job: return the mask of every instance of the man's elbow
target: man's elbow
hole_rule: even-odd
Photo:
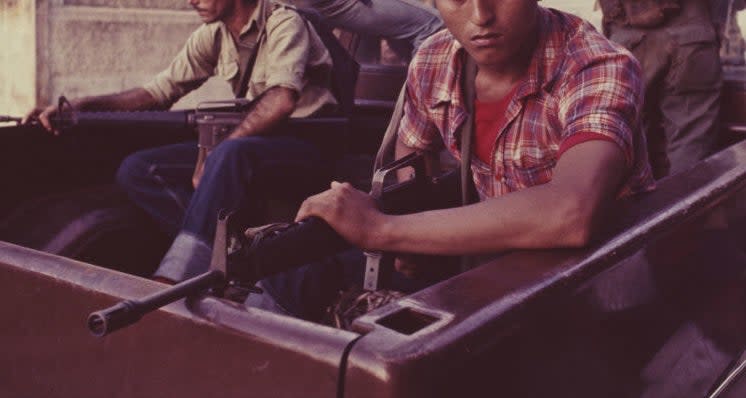
[[[579,248],[587,246],[591,241],[597,222],[595,222],[595,216],[598,212],[591,208],[581,200],[572,200],[564,205],[558,215],[558,224],[559,228],[554,233],[558,246],[570,248]]]
[[[295,110],[298,100],[298,95],[295,90],[284,87],[277,86],[269,89],[262,96],[257,107],[257,112],[260,112],[272,118],[282,119],[290,117]]]
[[[278,112],[286,117],[288,117],[295,111],[298,100],[298,93],[294,90],[282,87],[277,89],[277,99],[275,102],[276,108]]]

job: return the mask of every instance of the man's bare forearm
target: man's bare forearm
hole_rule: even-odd
[[[400,252],[435,254],[485,253],[518,248],[578,247],[587,244],[595,227],[603,220],[609,206],[613,202],[625,169],[623,155],[611,142],[589,142],[570,149],[564,156],[551,182],[464,207],[398,216],[383,216],[370,234],[371,242],[363,242],[366,248]]]
[[[110,110],[119,111],[136,111],[143,110],[164,109],[168,106],[160,104],[144,89],[139,87],[118,93],[105,95],[85,97],[72,100],[72,104],[76,109],[90,111],[106,111]]]
[[[297,101],[297,93],[293,90],[282,87],[273,87],[268,90],[259,98],[254,106],[239,126],[235,129],[229,138],[237,138],[265,134],[278,124],[289,117],[295,109]]]

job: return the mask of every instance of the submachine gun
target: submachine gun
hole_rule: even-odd
[[[260,292],[253,285],[261,279],[332,255],[349,247],[348,243],[320,218],[311,217],[284,227],[242,246],[240,250],[228,255],[229,230],[233,229],[228,215],[222,213],[218,218],[218,222],[210,268],[207,272],[182,282],[162,291],[138,300],[124,300],[111,307],[91,313],[86,324],[93,335],[101,337],[136,322],[144,315],[165,305],[183,298],[209,294],[219,297],[230,287],[239,287],[250,293]],[[427,176],[424,155],[413,153],[377,170],[373,178],[371,195],[377,200],[380,210],[388,214],[404,214],[430,209],[451,207],[455,205],[459,187],[458,170],[435,177]],[[367,259],[364,286],[365,290],[376,290],[393,267],[392,256],[379,253],[366,253]],[[410,167],[415,171],[411,179],[402,182],[386,183],[395,180],[395,171]]]

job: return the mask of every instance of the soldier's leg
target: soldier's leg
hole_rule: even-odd
[[[640,63],[645,84],[644,99],[641,110],[642,128],[646,136],[648,148],[648,155],[652,170],[656,179],[667,175],[670,167],[666,151],[666,140],[663,128],[661,108],[661,99],[665,90],[664,81],[670,67],[674,45],[669,35],[663,29],[652,29],[646,30],[628,27],[610,26],[610,39],[630,50]]]
[[[444,27],[437,11],[418,0],[295,0],[294,2],[300,5],[306,5],[315,9],[327,20],[330,25],[366,35],[404,41],[408,42],[413,48],[419,47],[423,40]],[[411,54],[399,54],[407,57]]]
[[[722,83],[722,75],[718,47],[714,31],[697,26],[694,33],[687,31],[675,35],[678,44],[672,64],[666,80],[666,91],[661,100],[661,108],[667,143],[667,151],[671,166],[671,174],[682,171],[716,151],[717,135],[719,127],[720,98]]]
[[[131,199],[157,221],[164,231],[172,237],[176,235],[180,227],[193,190],[191,182],[191,178],[197,154],[197,146],[195,142],[189,142],[139,151],[127,157],[120,166],[116,176],[118,184],[123,188]]]
[[[155,275],[164,278],[177,281],[196,275],[207,270],[211,253],[211,246],[215,231],[217,216],[221,209],[240,210],[250,219],[258,217],[256,213],[257,199],[264,196],[267,192],[308,196],[322,189],[326,168],[319,152],[313,145],[292,137],[248,137],[239,139],[226,140],[215,148],[207,159],[204,173],[187,209],[182,228],[163,260]]]

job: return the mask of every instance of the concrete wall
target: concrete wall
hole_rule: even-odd
[[[0,0],[0,37],[4,38],[3,48],[0,52],[0,114],[6,114],[19,115],[24,108],[18,104],[29,106],[35,102],[37,85],[36,84],[36,58],[35,45],[36,37],[35,22],[37,8],[33,1],[13,0]]]

